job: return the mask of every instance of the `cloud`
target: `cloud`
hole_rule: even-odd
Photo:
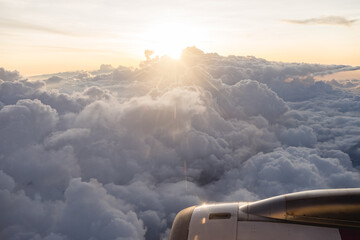
[[[21,78],[20,74],[16,71],[8,71],[3,68],[0,68],[0,80],[7,81],[12,81],[19,80]]]
[[[1,148],[2,152],[11,151],[12,149],[16,149],[20,146],[25,146],[30,143],[38,141],[51,132],[58,120],[58,115],[56,111],[49,106],[43,104],[38,100],[23,99],[18,101],[16,105],[6,105],[0,110],[1,134],[7,138],[1,138]]]
[[[359,173],[355,170],[350,170],[345,167],[343,161],[350,162],[349,158],[340,160],[336,158],[327,158],[321,157],[319,153],[313,149],[288,147],[290,148],[284,149],[280,148],[275,150],[271,153],[256,155],[247,161],[239,174],[247,176],[244,179],[243,185],[263,197],[275,194],[280,194],[284,192],[305,190],[310,186],[315,189],[324,188],[337,188],[345,183],[349,187],[357,187],[360,183],[360,178]]]
[[[348,19],[343,17],[337,16],[325,16],[327,17],[313,18],[306,19],[300,20],[283,20],[284,22],[296,24],[312,25],[315,24],[336,25],[341,25],[349,27],[355,23],[356,21],[357,23],[357,19]]]
[[[144,239],[145,230],[141,221],[134,212],[129,209],[124,202],[108,194],[101,184],[94,180],[90,180],[90,182],[83,182],[79,179],[73,179],[64,193],[65,197],[65,206],[61,217],[58,224],[59,230],[71,239],[87,239],[91,238],[96,239]]]
[[[50,27],[34,24],[33,23],[25,22],[13,19],[4,18],[0,18],[0,27],[3,28],[10,28],[14,29],[27,30],[55,34],[70,36],[73,36],[78,35],[69,31],[65,31]]]
[[[360,66],[345,66],[341,69],[336,69],[328,71],[320,72],[313,75],[317,76],[322,76],[336,73],[340,72],[355,71],[360,70]]]
[[[360,185],[359,161],[360,123],[358,117],[360,109],[359,95],[335,89],[328,83],[314,80],[313,76],[320,73],[341,71],[351,66],[272,62],[252,57],[230,56],[226,57],[213,53],[206,53],[194,47],[185,50],[181,61],[175,61],[167,57],[149,58],[135,69],[102,65],[99,70],[88,72],[69,72],[39,76],[37,81],[26,80],[16,71],[1,70],[0,91],[0,208],[2,214],[0,221],[1,237],[7,239],[27,238],[42,239],[167,239],[172,221],[179,210],[192,205],[215,201],[251,201],[283,193],[318,188],[356,187]],[[347,84],[347,90],[357,86]]]
[[[48,84],[55,84],[60,82],[64,79],[62,78],[57,76],[53,76],[49,78],[46,80],[47,85]]]

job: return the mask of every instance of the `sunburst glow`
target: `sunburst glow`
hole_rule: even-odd
[[[196,28],[190,25],[185,24],[181,23],[155,23],[150,25],[148,29],[145,32],[143,38],[145,41],[145,48],[153,50],[155,55],[161,56],[166,55],[173,58],[178,59],[180,58],[182,49],[188,46],[196,45],[196,44],[200,39],[199,31],[196,31]]]

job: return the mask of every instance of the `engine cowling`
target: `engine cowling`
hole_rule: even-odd
[[[360,239],[360,188],[355,189],[342,189],[318,190],[301,192],[277,196],[272,198],[250,203],[245,202],[205,204],[188,208],[183,210],[177,214],[172,227],[169,240],[225,240],[290,239],[299,240],[310,239],[331,239],[335,240],[339,239]]]

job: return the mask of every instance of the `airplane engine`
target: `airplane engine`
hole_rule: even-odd
[[[360,188],[355,189],[337,189],[306,191],[278,196],[263,200],[254,202],[243,202],[208,204],[190,207],[179,212],[174,220],[170,235],[170,240],[261,240],[265,239],[270,240],[288,239],[295,240],[318,240],[322,239],[331,240],[360,240]]]

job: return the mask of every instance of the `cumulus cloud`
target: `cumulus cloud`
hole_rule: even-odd
[[[283,193],[316,188],[358,187],[360,183],[359,165],[360,123],[357,115],[360,110],[359,95],[333,88],[330,84],[314,80],[313,76],[326,72],[343,71],[351,66],[269,62],[255,57],[221,56],[215,53],[206,53],[194,47],[184,50],[181,62],[165,57],[149,58],[135,69],[102,65],[99,70],[61,73],[37,77],[37,81],[25,79],[15,71],[0,70],[0,212],[0,237],[7,239],[160,239],[166,239],[176,213],[185,207],[211,201],[251,201]]]
[[[324,188],[338,188],[344,184],[348,187],[357,187],[360,183],[360,178],[359,174],[356,170],[347,168],[350,164],[349,158],[345,159],[333,158],[324,158],[314,149],[290,147],[286,149],[279,148],[270,153],[256,155],[248,160],[240,171],[240,176],[246,176],[243,181],[244,186],[251,187],[257,187],[253,191],[264,197],[270,195],[288,192],[306,190],[310,187],[315,189]]]
[[[16,71],[10,71],[3,69],[5,68],[0,68],[0,79],[4,81],[12,81],[19,80],[21,78],[20,74]]]
[[[47,84],[55,84],[60,82],[64,79],[62,78],[57,76],[53,76],[51,77],[46,80],[45,80]]]
[[[64,193],[65,197],[65,206],[58,224],[59,231],[66,234],[70,239],[88,239],[92,238],[97,239],[143,239],[145,231],[142,222],[137,216],[121,199],[117,199],[113,196],[108,194],[101,184],[95,180],[91,180],[87,183],[83,182],[79,179],[73,179]]]
[[[152,55],[154,54],[154,51],[146,49],[144,52],[146,60],[150,60]]]
[[[300,20],[282,20],[285,22],[296,24],[302,24],[306,25],[315,24],[337,25],[341,25],[349,27],[355,23],[356,21],[357,23],[357,19],[349,19],[339,16],[325,16],[327,17],[313,18],[306,19]]]

